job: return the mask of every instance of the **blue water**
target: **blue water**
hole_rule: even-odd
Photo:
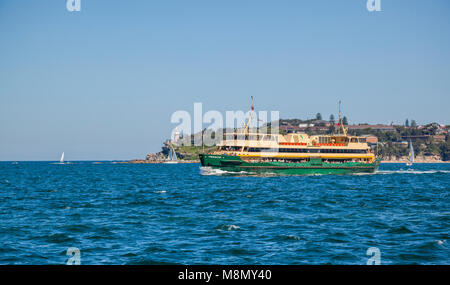
[[[382,164],[379,173],[373,175],[256,177],[252,176],[233,176],[206,172],[202,175],[198,164],[163,165],[159,164],[146,165],[81,162],[63,165],[46,162],[0,162],[0,264],[66,264],[68,247],[77,247],[81,253],[81,264],[366,264],[368,257],[365,253],[369,247],[379,247],[381,264],[450,264],[450,164],[417,164],[409,168],[399,164]]]

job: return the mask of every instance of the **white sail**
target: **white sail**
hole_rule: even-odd
[[[60,163],[63,163],[64,161],[64,152],[63,152],[60,159]]]
[[[414,151],[413,146],[411,140],[410,142],[410,146],[409,159],[410,163],[413,163],[414,161]]]
[[[179,163],[177,158],[176,153],[172,145],[170,145],[169,153],[168,155],[168,159],[163,163],[170,164],[175,164]]]
[[[173,146],[171,146],[169,157],[170,160],[173,161],[177,161],[177,158],[176,153],[173,148]]]

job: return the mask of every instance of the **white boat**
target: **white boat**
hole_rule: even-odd
[[[414,151],[413,146],[411,141],[410,139],[409,145],[409,149],[410,147],[408,161],[406,164],[408,166],[412,166],[412,165],[414,162]]]
[[[172,145],[170,145],[169,156],[168,155],[168,160],[163,163],[168,164],[174,164],[178,163],[178,159],[177,158],[176,153]]]
[[[64,152],[63,152],[60,159],[60,163],[64,163]]]

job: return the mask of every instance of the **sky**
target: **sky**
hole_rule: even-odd
[[[279,111],[281,118],[313,118],[319,111],[326,120],[332,114],[337,115],[338,101],[343,101],[343,113],[351,123],[390,123],[403,124],[407,118],[420,124],[432,122],[450,124],[450,2],[445,0],[381,0],[381,12],[368,12],[365,0],[153,0],[81,0],[81,12],[67,12],[65,0],[0,0],[0,160],[58,160],[63,150],[67,160],[106,160],[144,158],[147,153],[158,152],[176,124],[171,123],[171,115],[180,109],[193,113],[194,102],[203,103],[203,111],[249,110],[250,96],[255,96],[255,110]]]

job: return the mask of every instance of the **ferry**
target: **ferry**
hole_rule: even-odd
[[[199,154],[201,166],[220,169],[226,171],[235,172],[266,173],[296,175],[327,174],[340,174],[373,173],[377,171],[380,161],[376,156],[374,151],[368,144],[365,137],[349,135],[341,120],[339,103],[339,131],[335,133],[326,135],[309,135],[305,133],[273,134],[266,134],[249,131],[249,125],[252,118],[252,111],[244,129],[231,134],[227,133],[224,138],[217,146],[217,150],[211,153]]]

